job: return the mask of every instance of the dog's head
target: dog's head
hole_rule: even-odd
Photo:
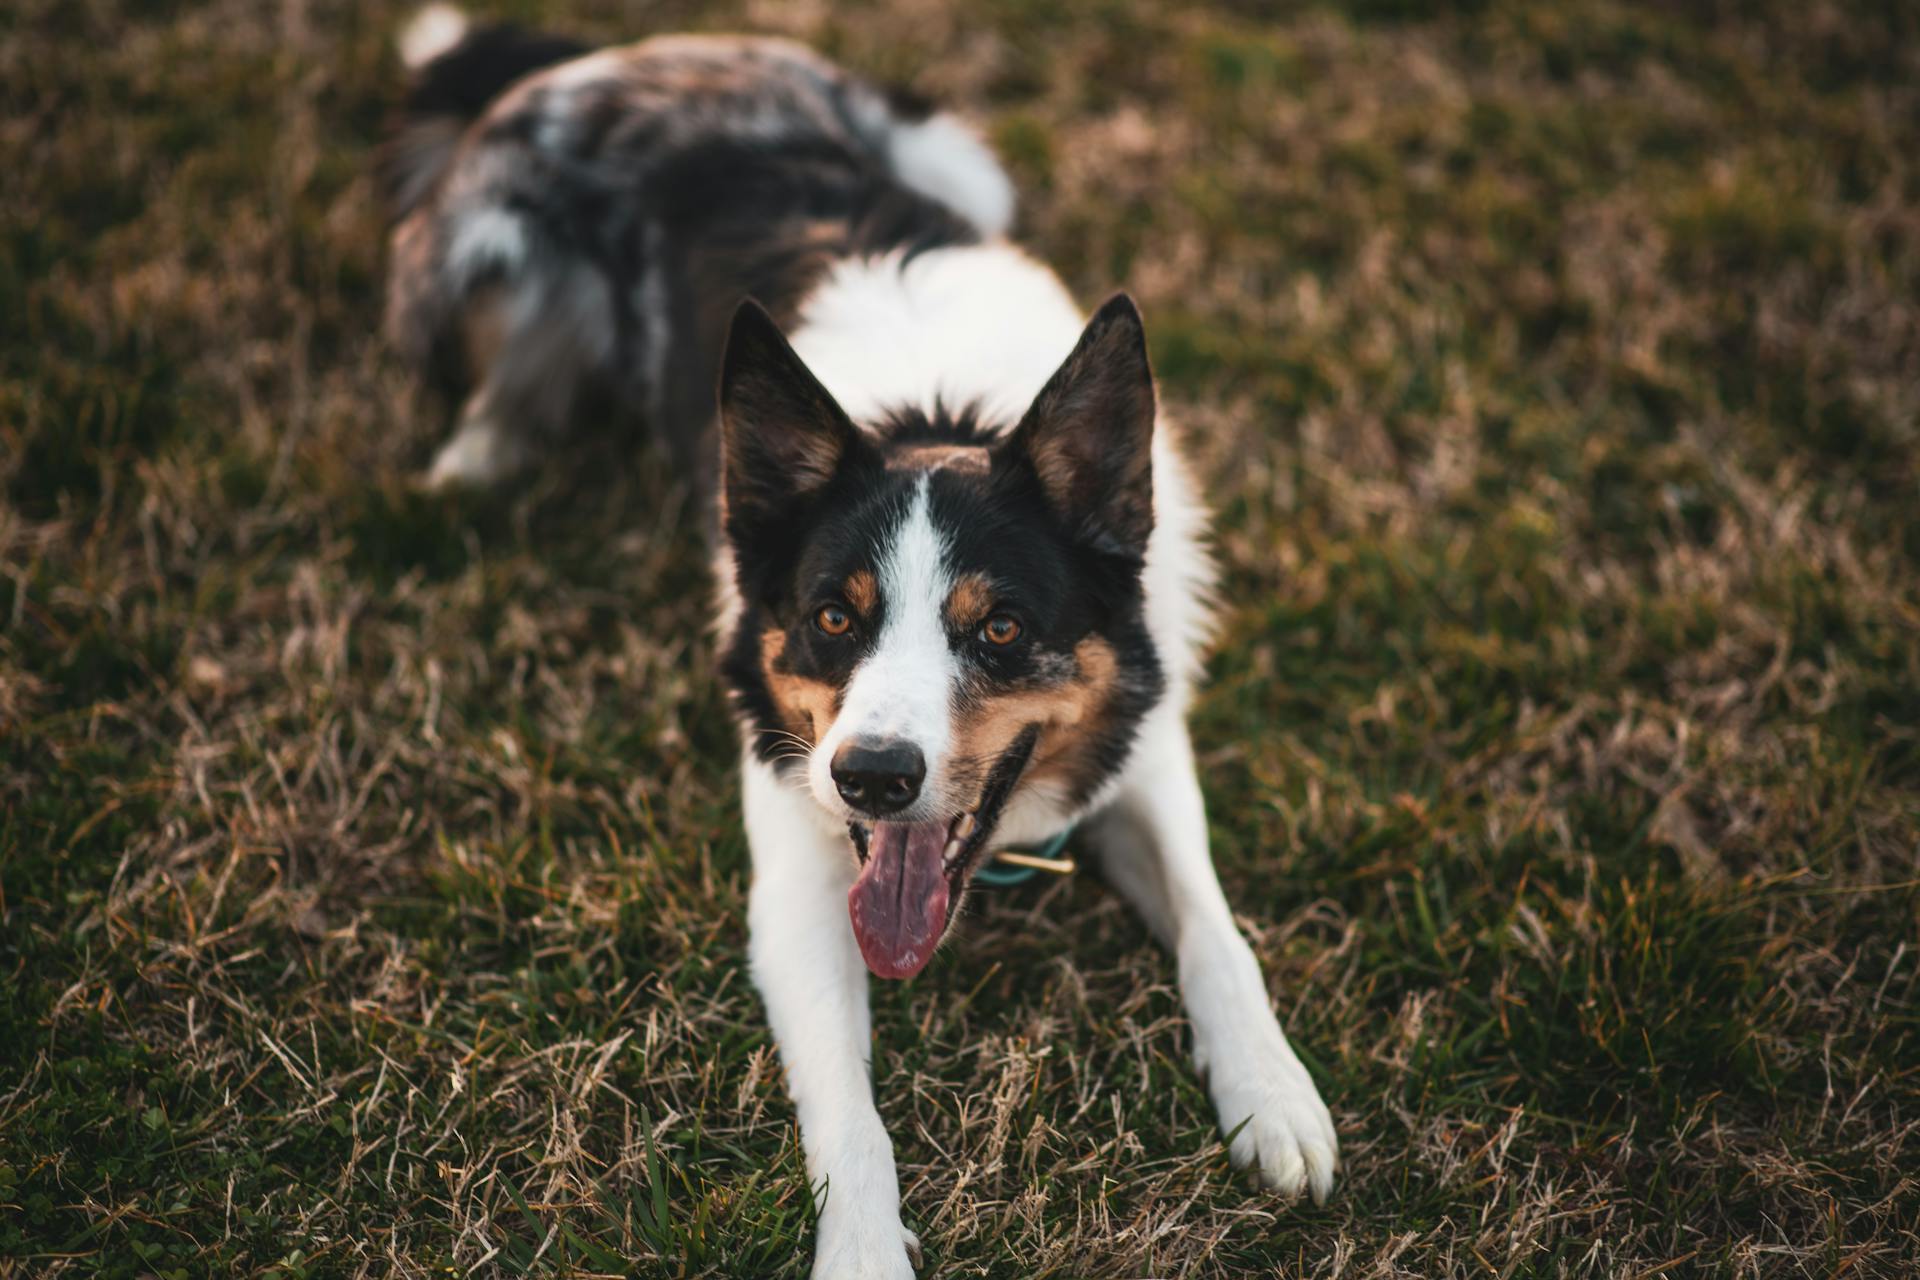
[[[1151,446],[1156,406],[1139,313],[1123,294],[1103,307],[1017,424],[980,422],[969,412],[906,412],[856,428],[762,310],[748,302],[734,319],[721,377],[725,525],[741,606],[725,666],[764,758],[799,773],[817,804],[846,823],[861,870],[849,900],[854,928],[869,968],[883,977],[911,977],[930,960],[1010,801],[1037,790],[1063,815],[1079,808],[1123,761],[1136,725],[1162,689],[1160,667],[1145,625],[1140,571],[1153,523]]]

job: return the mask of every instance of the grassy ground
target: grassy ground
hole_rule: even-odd
[[[980,111],[1028,193],[1022,234],[1089,300],[1123,282],[1143,301],[1164,386],[1205,455],[1228,573],[1224,642],[1197,718],[1223,876],[1344,1135],[1347,1178],[1327,1208],[1280,1208],[1231,1173],[1191,1070],[1170,964],[1091,878],[998,897],[926,978],[878,990],[874,1074],[932,1276],[1895,1276],[1920,1262],[1920,23],[1901,5],[1523,6],[1431,20],[1392,0],[1265,10],[1106,0],[1071,18],[1028,0],[719,6],[589,0],[546,17],[605,39],[671,26],[780,28]],[[790,1110],[742,963],[745,868],[725,707],[710,673],[699,547],[655,465],[614,441],[498,503],[425,502],[405,487],[438,433],[375,338],[382,250],[366,162],[394,83],[392,6],[14,0],[0,16],[0,1275],[802,1274],[811,1229]]]

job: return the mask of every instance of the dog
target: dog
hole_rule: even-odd
[[[743,815],[752,857],[749,955],[796,1109],[818,1217],[814,1277],[911,1277],[920,1245],[901,1222],[895,1161],[870,1082],[868,976],[904,980],[922,972],[953,927],[976,871],[994,847],[1045,841],[1069,829],[1175,958],[1194,1048],[1232,1158],[1284,1197],[1329,1194],[1339,1146],[1330,1114],[1284,1034],[1216,876],[1186,714],[1210,628],[1206,513],[1157,402],[1140,313],[1123,293],[1085,316],[1053,273],[1009,241],[1014,188],[987,144],[956,116],[861,81],[796,43],[756,37],[664,36],[598,52],[556,37],[472,25],[457,10],[434,6],[403,33],[412,87],[380,165],[392,219],[387,332],[414,370],[459,401],[457,426],[425,474],[431,487],[493,485],[558,446],[589,404],[645,424],[694,487],[713,491],[720,668],[740,719]]]

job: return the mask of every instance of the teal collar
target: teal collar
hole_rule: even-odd
[[[1063,851],[1073,831],[1069,828],[1033,849],[1005,850],[994,853],[990,860],[975,871],[972,878],[973,882],[992,888],[1008,888],[1020,886],[1032,880],[1043,869],[1029,863],[1016,864],[1000,861],[1004,854],[1011,853],[1040,860],[1060,863],[1059,872],[1071,872],[1074,868],[1073,862],[1063,857]]]

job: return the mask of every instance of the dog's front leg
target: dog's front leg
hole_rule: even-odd
[[[846,899],[854,870],[844,836],[823,827],[821,811],[798,787],[749,754],[743,765],[743,802],[754,873],[749,908],[751,971],[764,1001],[796,1109],[818,1216],[814,1280],[911,1280],[918,1241],[900,1224],[898,1184],[891,1144],[874,1104],[869,1074],[870,1028],[866,969],[852,932]]]
[[[1116,801],[1093,820],[1090,833],[1107,876],[1176,957],[1182,993],[1193,1031],[1195,1060],[1215,1104],[1222,1132],[1233,1135],[1228,1151],[1235,1166],[1255,1165],[1265,1185],[1290,1197],[1308,1189],[1317,1203],[1324,1200],[1335,1180],[1338,1146],[1334,1126],[1313,1082],[1281,1031],[1253,953],[1236,927],[1210,858],[1204,805],[1185,722],[1169,708],[1146,725]]]

